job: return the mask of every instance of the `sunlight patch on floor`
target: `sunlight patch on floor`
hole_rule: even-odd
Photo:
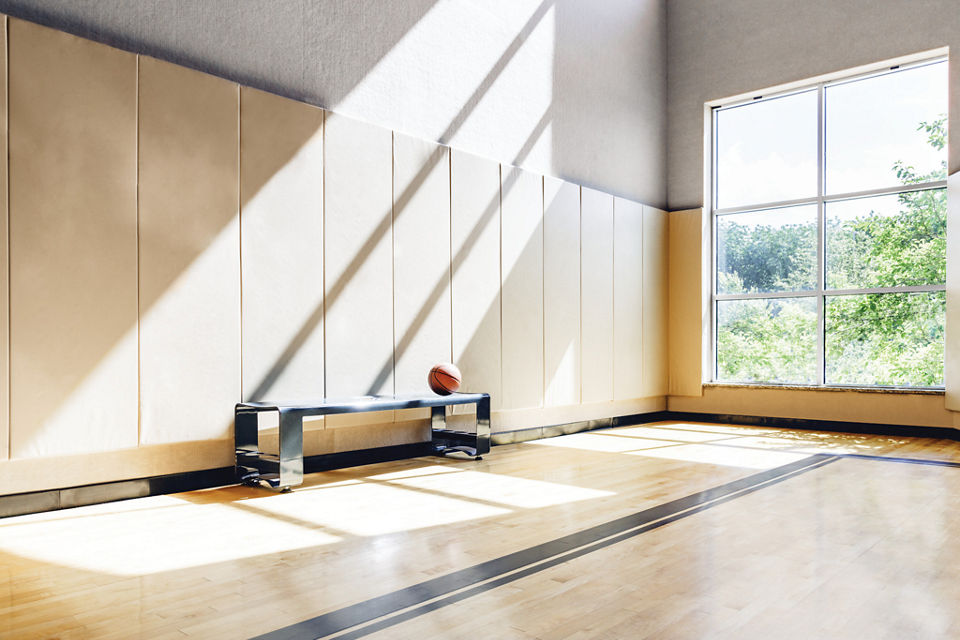
[[[0,529],[0,551],[42,562],[102,573],[127,576],[144,575],[340,542],[341,537],[318,529],[305,528],[289,522],[233,508],[229,503],[191,503],[173,496],[157,496],[148,498],[40,514],[49,517],[19,519]]]
[[[809,457],[809,453],[797,453],[777,451],[768,451],[728,446],[701,444],[684,444],[642,451],[627,452],[632,455],[689,462],[734,467],[766,470],[788,464]]]
[[[687,442],[694,443],[720,440],[732,437],[735,435],[686,430],[661,427],[637,426],[639,427],[621,427],[613,431],[602,431],[598,434],[614,434],[626,437],[640,437],[667,440],[677,442]]]
[[[671,422],[668,426],[662,425],[658,426],[656,422],[649,426],[666,429],[672,431],[685,431],[734,436],[761,435],[767,435],[778,431],[774,428],[750,427],[732,425],[697,423]]]
[[[264,513],[297,520],[308,524],[358,536],[372,536],[413,530],[505,514],[511,510],[473,502],[390,485],[382,482],[361,482],[326,488],[322,491],[295,491],[284,494],[267,494],[262,497],[244,500],[239,505],[256,509]]]
[[[456,474],[446,474],[395,480],[394,484],[469,497],[476,497],[484,501],[524,508],[538,508],[614,495],[610,492],[557,483],[475,471],[463,471]]]
[[[579,433],[531,441],[523,444],[543,446],[580,449],[599,452],[621,453],[654,447],[667,446],[672,443],[662,441],[644,440],[634,437],[622,437],[609,433],[591,433]]]

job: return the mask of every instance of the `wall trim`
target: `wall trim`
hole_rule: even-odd
[[[493,445],[513,444],[539,439],[614,427],[644,424],[672,420],[767,427],[906,437],[919,437],[960,441],[960,430],[944,427],[923,427],[887,424],[726,414],[665,411],[642,413],[493,433],[491,437]],[[0,496],[0,518],[44,512],[128,499],[196,490],[236,484],[234,467],[220,467],[195,471]],[[310,473],[432,455],[433,451],[429,442],[422,442],[304,457],[304,473]]]

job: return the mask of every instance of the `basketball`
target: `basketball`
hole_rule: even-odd
[[[461,381],[461,374],[458,368],[452,363],[441,363],[432,367],[428,375],[428,383],[431,390],[438,395],[448,395],[455,392],[459,389]]]

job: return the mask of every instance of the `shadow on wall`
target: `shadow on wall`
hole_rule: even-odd
[[[664,3],[632,0],[605,0],[601,2],[581,2],[577,0],[561,0],[556,3],[553,72],[554,103],[565,107],[555,115],[551,129],[553,158],[583,157],[586,174],[574,182],[635,200],[637,196],[622,192],[627,184],[635,193],[659,194],[646,196],[645,200],[665,202],[666,166],[666,80],[663,72],[666,56]],[[597,96],[605,96],[606,109],[601,117],[596,113]],[[657,41],[661,59],[651,59],[650,41]],[[649,147],[662,149],[661,156],[651,165]],[[565,177],[551,164],[552,174]],[[617,162],[602,161],[616,157]]]
[[[165,0],[112,0],[96,3],[55,0],[0,0],[0,12],[126,50],[137,52],[225,78],[241,84],[321,106],[337,105],[435,4],[437,0],[405,0],[384,11],[382,0],[284,0],[239,0],[212,2],[169,2]],[[329,48],[332,42],[342,53],[335,66],[323,63],[319,50]],[[214,33],[200,32],[212,24],[226,26]],[[262,20],[265,12],[270,16],[269,24]]]
[[[327,288],[327,297],[305,316],[294,336],[277,355],[267,374],[253,388],[250,398],[261,398],[268,395],[275,382],[305,342],[322,322],[324,312],[334,306],[354,274],[365,261],[367,252],[386,236],[428,174],[448,154],[441,152],[432,155],[403,193],[395,195],[395,205],[386,211],[373,233],[368,237],[340,279]],[[192,270],[202,269],[212,252],[234,251],[238,218],[234,215],[220,222],[223,226],[195,237],[207,238],[205,242],[177,242],[179,228],[173,228],[159,239],[168,249],[160,278],[151,282],[151,291],[140,299],[141,323],[149,323],[157,305],[170,295],[177,282],[192,277]],[[244,191],[241,210],[317,136],[317,126],[307,123],[289,127],[284,136],[277,139],[269,157],[259,157],[252,171],[244,162],[245,177],[249,182]],[[539,6],[499,60],[479,84],[472,97],[447,128],[447,137],[452,136],[464,123],[475,105],[508,65],[511,58],[554,3],[549,0]],[[371,388],[390,373],[389,369],[398,354],[402,354],[451,283],[447,278],[436,282],[422,309],[397,338],[396,354],[386,354],[385,363],[376,371],[371,372]],[[483,215],[462,246],[452,257],[451,269],[455,272],[473,249],[472,243],[498,216],[500,194],[486,206]],[[84,391],[84,380],[94,378],[110,352],[106,348],[101,356],[88,363],[87,373],[68,395],[44,399],[52,414],[72,396]],[[548,107],[514,159],[513,164],[520,164],[549,129],[553,118],[552,108]],[[479,324],[477,334],[488,335],[490,327],[500,321],[499,296]],[[483,357],[481,353],[488,345],[474,345],[472,338],[461,357],[466,359]],[[192,143],[201,157],[211,142],[199,131]],[[42,4],[20,9],[35,18],[45,10]],[[230,427],[230,417],[224,412],[221,435],[227,437]],[[94,318],[80,319],[79,324],[97,322]],[[502,187],[506,193],[513,187],[509,180]],[[225,81],[205,78],[211,86]],[[43,15],[45,22],[57,22],[49,15]],[[506,283],[513,276],[509,273],[502,279]],[[321,299],[323,282],[318,283]],[[57,14],[62,21],[70,17]],[[372,55],[367,58],[371,64],[375,61]]]

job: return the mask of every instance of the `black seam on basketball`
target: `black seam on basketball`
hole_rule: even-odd
[[[436,371],[438,372],[434,372],[435,377],[444,377],[448,378],[455,383],[459,384],[461,380],[457,377],[441,371]]]

